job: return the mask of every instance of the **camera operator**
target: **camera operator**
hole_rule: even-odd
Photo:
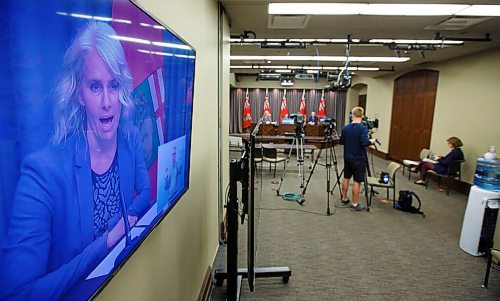
[[[354,107],[351,112],[353,122],[343,128],[339,143],[344,146],[344,178],[342,182],[342,198],[340,202],[340,206],[345,206],[349,205],[350,201],[347,197],[348,188],[351,177],[354,179],[352,191],[352,205],[349,207],[356,211],[362,211],[366,207],[358,203],[360,187],[365,178],[365,164],[367,160],[365,148],[375,143],[376,139],[369,139],[368,134],[368,127],[361,123],[364,116],[364,109],[361,107]]]

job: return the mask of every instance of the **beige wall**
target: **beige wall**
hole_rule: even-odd
[[[456,136],[463,140],[464,145],[463,149],[467,160],[463,169],[466,181],[472,184],[476,163],[476,159],[486,153],[488,145],[495,145],[500,149],[500,49],[482,53],[443,63],[435,66],[435,70],[440,70],[431,143],[430,148],[444,155],[448,150],[445,140],[451,136]]]
[[[361,83],[366,84],[366,86],[362,86],[361,93],[349,90],[348,93],[348,97],[351,101],[350,105],[345,108],[349,111],[353,106],[357,105],[357,94],[367,94],[367,102],[366,106],[367,116],[371,118],[379,118],[379,128],[375,130],[373,137],[378,139],[381,143],[381,145],[376,147],[381,151],[387,153],[388,151],[390,132],[390,125],[392,110],[393,78],[391,77],[381,78],[353,77],[353,85],[355,87]],[[355,101],[350,94],[355,94]]]
[[[213,263],[218,245],[218,171],[217,167],[218,157],[218,127],[217,123],[218,109],[217,99],[218,95],[217,70],[217,0],[171,0],[167,1],[141,0],[139,3],[197,50],[194,98],[190,180],[190,188],[161,224],[156,228],[97,298],[97,300],[196,300],[207,268]],[[223,119],[223,124],[228,122]]]
[[[230,93],[231,75],[229,71],[230,61],[230,44],[229,40],[230,36],[230,29],[226,18],[224,19],[222,35],[223,35],[222,44],[222,56],[221,77],[222,75],[220,90],[221,88],[221,129],[220,127],[221,135],[221,148],[220,155],[222,159],[221,163],[222,181],[220,182],[222,191],[220,191],[221,195],[224,195],[225,188],[229,183],[229,129],[230,115],[229,111]],[[225,214],[225,210],[223,207],[224,198],[219,199],[220,212]],[[221,222],[224,216],[220,215],[220,220]]]
[[[439,77],[430,148],[436,152],[445,154],[449,151],[446,144],[446,139],[451,136],[456,136],[462,139],[464,143],[463,149],[467,160],[463,167],[464,181],[472,184],[475,168],[476,158],[485,153],[489,145],[495,145],[500,148],[500,55],[500,48],[490,51],[468,56],[429,66],[427,68],[439,71]],[[383,144],[378,148],[384,152],[388,152],[392,106],[393,82],[400,74],[375,79],[354,77],[353,84],[362,83],[367,84],[367,110],[370,117],[376,117],[380,119],[380,128],[375,135]]]

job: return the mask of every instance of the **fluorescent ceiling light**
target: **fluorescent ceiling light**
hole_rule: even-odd
[[[454,45],[463,44],[464,42],[465,41],[449,40],[420,40],[400,39],[370,39],[369,42],[372,43],[384,43],[389,44],[387,43],[404,44],[441,44]]]
[[[348,57],[342,56],[253,56],[237,55],[233,55],[229,57],[232,60],[263,60],[286,61],[331,61],[342,62],[346,61]],[[349,62],[405,62],[411,59],[407,57],[358,57],[352,56],[348,58]]]
[[[359,14],[366,15],[382,15],[405,16],[429,16],[452,15],[468,7],[470,5],[450,4],[370,4],[362,10]]]
[[[268,14],[289,15],[348,15],[359,14],[359,10],[360,11],[368,5],[364,3],[270,3],[268,7]]]
[[[500,16],[500,5],[471,5],[463,10],[456,13],[455,15],[474,16]]]
[[[429,16],[452,15],[485,16],[500,16],[500,5],[479,5],[457,4],[415,4],[375,3],[370,4],[366,3],[269,3],[268,8],[268,13],[272,15],[274,14],[283,15],[382,15],[405,16]]]
[[[270,69],[276,69],[275,72],[278,73],[290,73],[294,70],[310,70],[315,72],[321,70],[339,70],[345,67],[335,67],[323,66],[319,67],[313,66],[276,66],[244,65],[235,65],[230,67],[230,69],[265,69],[263,70]],[[378,71],[381,69],[377,67],[348,67],[348,70],[353,71]]]

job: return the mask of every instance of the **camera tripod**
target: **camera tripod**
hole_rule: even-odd
[[[329,125],[329,127],[325,129],[325,135],[324,139],[321,143],[321,147],[319,152],[315,159],[311,172],[303,189],[302,193],[302,197],[299,202],[301,206],[305,201],[304,195],[305,195],[307,188],[315,169],[321,157],[322,152],[325,148],[326,152],[325,159],[325,164],[318,164],[322,166],[325,166],[326,170],[327,199],[327,215],[331,215],[330,208],[330,193],[334,194],[333,191],[337,185],[340,187],[340,176],[337,165],[337,158],[335,150],[335,142],[334,137],[338,140],[338,135],[336,130]],[[336,184],[330,190],[331,178],[331,170],[333,164],[336,177]],[[342,196],[340,189],[339,190],[340,196]]]
[[[281,176],[279,185],[276,191],[278,196],[280,196],[280,191],[286,171],[289,162],[292,154],[295,147],[296,152],[297,164],[299,167],[299,175],[301,179],[300,188],[304,188],[304,135],[305,137],[304,129],[304,125],[299,123],[296,126],[294,137],[288,154],[285,162],[286,162]],[[300,199],[303,198],[302,194]]]

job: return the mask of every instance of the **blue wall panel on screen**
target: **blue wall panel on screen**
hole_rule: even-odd
[[[196,52],[192,47],[129,0],[73,1],[46,0],[31,2],[9,0],[0,4],[5,17],[0,20],[0,42],[3,47],[0,58],[0,189],[0,300],[86,300],[97,294],[152,230],[167,214],[189,187],[190,156],[194,77]]]

